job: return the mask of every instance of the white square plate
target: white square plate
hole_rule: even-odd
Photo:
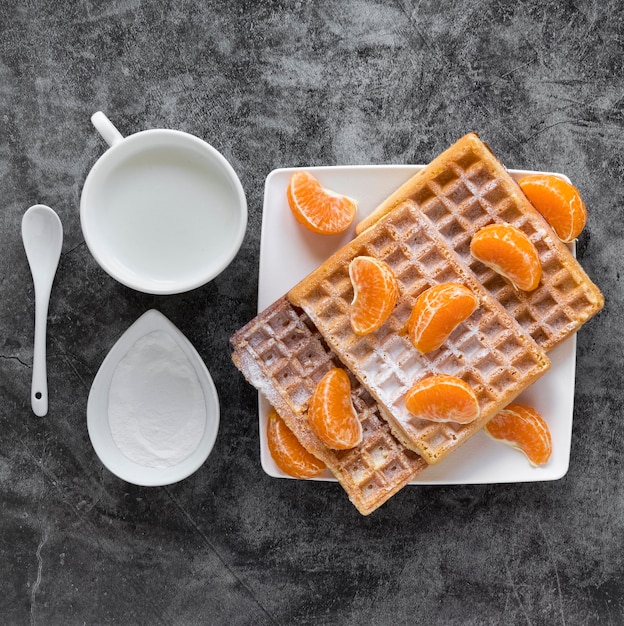
[[[418,165],[344,166],[277,169],[270,173],[266,180],[264,200],[259,275],[258,311],[262,310],[284,294],[354,236],[354,227],[398,187],[423,167]],[[566,474],[569,464],[573,415],[575,373],[576,335],[548,353],[553,365],[544,376],[518,397],[518,401],[534,407],[547,421],[552,435],[553,451],[549,462],[543,467],[533,468],[522,453],[479,432],[441,463],[430,467],[410,484],[480,484],[558,480]],[[286,191],[291,175],[298,169],[305,169],[314,174],[322,185],[336,192],[358,200],[358,213],[352,227],[342,235],[326,236],[312,233],[296,222],[288,206]],[[269,406],[264,397],[259,398],[261,462],[264,471],[272,477],[290,478],[276,466],[269,452],[266,439],[266,422]],[[522,170],[510,170],[511,176],[518,177],[529,172]],[[321,479],[334,480],[328,472]]]

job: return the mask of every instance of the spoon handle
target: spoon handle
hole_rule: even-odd
[[[35,293],[35,320],[34,341],[33,368],[31,390],[31,404],[33,412],[38,416],[42,417],[46,415],[48,411],[48,395],[46,361],[46,335],[48,308],[50,296],[50,291],[46,290],[42,293]]]

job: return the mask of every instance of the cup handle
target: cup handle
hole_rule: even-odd
[[[104,140],[112,147],[123,140],[123,136],[121,134],[103,112],[99,111],[92,115],[91,120],[92,123]]]

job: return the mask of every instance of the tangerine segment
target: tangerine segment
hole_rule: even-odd
[[[479,230],[472,238],[470,248],[472,255],[477,259],[511,281],[516,288],[526,291],[533,291],[539,284],[542,273],[542,268],[539,256],[535,247],[525,234],[517,228],[509,224],[498,223],[486,226]]]
[[[408,325],[408,334],[415,348],[423,354],[434,350],[442,345],[457,326],[468,318],[476,309],[479,303],[478,299],[470,289],[460,284],[454,283],[442,283],[429,288],[418,296],[412,310]]]
[[[459,378],[445,374],[441,374],[424,378],[413,385],[405,399],[405,406],[416,417],[435,422],[454,422],[462,424],[470,423],[480,416],[480,407],[474,391],[466,382]]]
[[[316,477],[326,469],[325,464],[309,452],[299,441],[273,407],[268,414],[267,431],[268,447],[272,457],[278,467],[283,471],[293,477],[301,479]]]
[[[579,192],[576,187],[556,176],[545,174],[525,175],[517,182],[531,203],[546,220],[561,240],[565,242],[571,242],[581,233],[585,226],[587,218],[587,210]]]
[[[510,404],[485,425],[485,431],[493,438],[501,441],[523,452],[533,466],[543,465],[549,460],[552,450],[551,435],[547,424],[535,409],[521,404]]]
[[[353,259],[349,266],[349,273],[354,291],[354,297],[351,304],[350,315],[351,326],[356,334],[363,335],[374,332],[382,326],[394,310],[399,293],[398,283],[391,269],[387,263],[373,257],[360,256]]]
[[[322,442],[330,448],[335,449],[348,449],[352,448],[360,443],[363,435],[361,425],[351,400],[351,384],[347,372],[340,368],[333,368],[319,381],[311,398],[308,413],[308,420],[312,429]]]
[[[299,171],[292,174],[287,190],[288,203],[297,221],[313,232],[321,234],[337,234],[346,230],[354,220],[357,206],[355,201],[345,196],[336,193],[322,187],[315,177],[304,171]]]

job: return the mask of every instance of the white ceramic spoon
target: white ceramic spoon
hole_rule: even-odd
[[[57,214],[50,208],[44,205],[34,205],[27,210],[22,219],[22,238],[33,278],[35,297],[35,321],[33,367],[31,391],[31,403],[33,412],[38,416],[46,416],[48,409],[48,397],[46,363],[46,332],[48,308],[52,285],[60,257],[63,238],[62,224]]]

